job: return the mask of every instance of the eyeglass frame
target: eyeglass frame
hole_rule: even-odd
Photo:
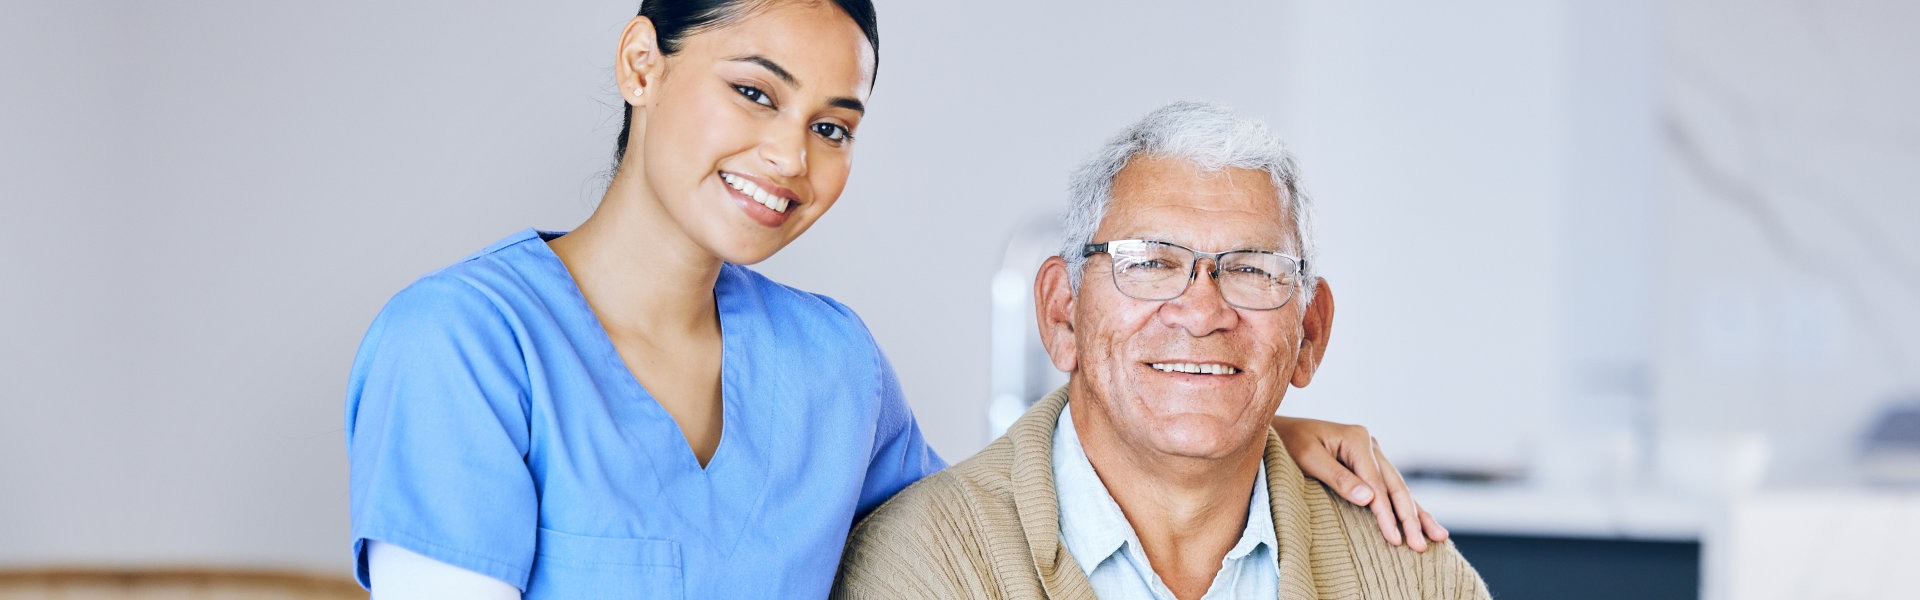
[[[1294,273],[1297,277],[1290,287],[1287,298],[1278,305],[1268,308],[1256,308],[1244,306],[1227,299],[1222,287],[1221,299],[1230,305],[1242,309],[1263,311],[1280,309],[1288,305],[1295,296],[1299,295],[1300,278],[1304,278],[1307,263],[1304,259],[1284,253],[1253,249],[1242,249],[1217,252],[1203,252],[1174,243],[1155,240],[1133,239],[1084,244],[1082,258],[1090,258],[1095,254],[1104,253],[1112,255],[1107,248],[1112,244],[1133,242],[1169,246],[1190,252],[1193,256],[1188,275],[1178,293],[1166,298],[1142,298],[1129,293],[1120,287],[1117,270],[1118,264],[1110,264],[1109,269],[1116,290],[1128,297],[1143,301],[1158,302],[1172,301],[1184,295],[1198,275],[1201,257],[1210,258],[1213,264],[1208,273],[1211,280],[1219,281],[1220,258],[1229,254],[1250,253],[1271,255],[1289,259],[1295,264]]]

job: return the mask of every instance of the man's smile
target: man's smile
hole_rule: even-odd
[[[1145,363],[1150,367],[1160,372],[1206,375],[1233,375],[1239,373],[1243,370],[1233,365],[1217,362],[1163,361]]]

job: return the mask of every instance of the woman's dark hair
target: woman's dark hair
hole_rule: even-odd
[[[639,16],[647,17],[654,26],[658,48],[663,55],[670,55],[679,51],[682,43],[687,36],[735,23],[752,11],[770,3],[766,0],[644,0],[639,11]],[[871,0],[830,0],[858,25],[874,50],[876,73],[878,60],[877,15]],[[618,136],[614,162],[616,169],[623,159],[629,140],[633,110],[629,107],[623,110],[623,124]]]

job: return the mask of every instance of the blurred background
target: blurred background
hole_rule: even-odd
[[[1031,350],[1032,315],[1021,305],[1074,165],[1122,125],[1169,100],[1212,99],[1267,121],[1292,145],[1319,210],[1323,271],[1339,296],[1338,336],[1314,385],[1288,394],[1282,413],[1366,424],[1501,598],[1573,597],[1778,598],[1920,597],[1920,490],[1920,111],[1920,5],[1890,0],[1565,0],[1460,2],[881,0],[880,71],[850,185],[832,214],[760,269],[781,282],[830,295],[858,310],[890,355],[928,439],[951,461],[972,454],[1052,376]],[[623,106],[612,85],[613,45],[638,3],[113,1],[10,2],[0,34],[0,382],[0,570],[249,569],[344,579],[350,572],[342,394],[356,344],[383,302],[412,280],[524,227],[567,230],[588,216],[603,189]]]

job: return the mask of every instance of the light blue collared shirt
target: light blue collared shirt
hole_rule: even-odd
[[[1062,412],[1054,433],[1051,457],[1060,512],[1061,540],[1088,578],[1097,596],[1104,600],[1176,600],[1174,595],[1153,570],[1131,525],[1091,465],[1072,423],[1070,403]],[[1278,597],[1277,543],[1268,494],[1266,471],[1263,461],[1250,497],[1246,527],[1237,543],[1229,550],[1202,600],[1269,599]]]

